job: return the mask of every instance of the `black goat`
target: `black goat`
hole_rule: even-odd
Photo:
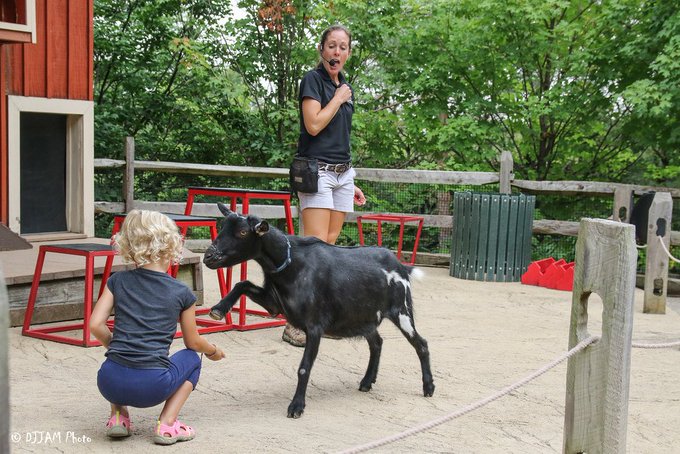
[[[410,276],[415,269],[399,262],[390,250],[376,247],[342,247],[330,245],[315,238],[303,238],[287,235],[255,216],[245,217],[231,211],[221,202],[218,209],[226,216],[218,236],[205,253],[204,264],[212,269],[234,265],[253,258],[262,267],[265,278],[263,288],[248,281],[239,282],[219,303],[211,308],[210,317],[222,319],[244,293],[274,316],[282,313],[292,325],[303,330],[307,336],[306,346],[298,371],[298,386],[288,409],[288,417],[299,418],[304,411],[306,390],[311,369],[317,355],[321,336],[325,334],[341,337],[365,337],[369,344],[370,356],[367,370],[360,384],[359,391],[369,391],[376,380],[383,340],[376,329],[384,318],[391,320],[401,331],[415,349],[421,364],[424,396],[432,396],[435,388],[431,371],[427,341],[416,332],[413,317]]]

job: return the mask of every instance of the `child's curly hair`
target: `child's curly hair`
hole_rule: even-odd
[[[143,210],[132,210],[127,215],[119,233],[114,237],[114,246],[126,262],[133,262],[139,266],[163,261],[167,261],[173,264],[178,264],[181,260],[183,241],[176,224],[164,214],[155,211]]]

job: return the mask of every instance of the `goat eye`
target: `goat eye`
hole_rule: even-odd
[[[247,230],[240,230],[239,232],[239,236],[242,237],[243,237],[247,236],[248,232]]]

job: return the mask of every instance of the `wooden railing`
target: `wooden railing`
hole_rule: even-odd
[[[508,152],[501,157],[503,172],[474,172],[356,168],[358,181],[431,184],[478,186],[489,184],[499,184],[502,192],[509,192],[509,188],[514,187],[527,194],[574,195],[588,195],[614,198],[613,216],[616,220],[621,207],[628,203],[623,196],[619,201],[615,196],[617,192],[640,194],[652,191],[669,193],[673,199],[680,199],[680,189],[674,188],[604,182],[578,181],[545,181],[517,180],[513,178],[511,157]],[[128,211],[133,207],[182,214],[184,209],[184,202],[164,202],[135,200],[133,190],[134,172],[139,171],[231,177],[251,177],[288,179],[288,168],[243,167],[235,166],[134,160],[134,144],[127,143],[127,160],[95,159],[95,169],[125,168],[125,178],[123,191],[125,202],[95,202],[96,212],[115,213]],[[580,222],[542,219],[533,221],[533,234],[539,234],[577,236]],[[285,215],[282,207],[255,205],[250,208],[251,213],[271,219],[283,219]],[[439,215],[424,215],[424,226],[429,227],[452,228],[452,218],[451,214]],[[215,204],[196,204],[192,213],[205,216],[220,216]],[[680,232],[674,231],[671,235],[671,246],[680,245]],[[347,222],[355,222],[357,214],[349,214]],[[631,213],[631,207],[627,205],[627,213]]]
[[[612,220],[630,223],[633,195],[640,195],[652,191],[658,193],[649,214],[648,236],[654,240],[657,236],[670,247],[680,245],[680,232],[669,231],[674,199],[680,199],[680,189],[605,182],[577,181],[535,181],[514,179],[512,157],[510,153],[505,152],[500,156],[500,172],[471,172],[356,168],[356,178],[361,181],[393,183],[413,183],[435,185],[453,185],[476,186],[498,184],[501,193],[510,193],[513,187],[526,194],[571,195],[582,195],[613,198]],[[95,211],[109,213],[127,212],[133,208],[146,209],[179,214],[184,213],[185,203],[134,200],[134,173],[138,171],[230,177],[248,177],[288,179],[288,168],[247,167],[168,162],[138,161],[134,159],[134,138],[127,137],[125,160],[95,159],[95,169],[124,168],[123,190],[124,202],[95,202]],[[646,260],[644,312],[664,313],[669,266],[668,258],[661,255],[662,243],[653,240],[647,253],[658,260]],[[532,234],[579,236],[579,221],[544,220],[533,220]],[[453,218],[447,207],[443,208],[444,214],[418,214],[424,217],[424,226],[444,229],[453,227]],[[251,205],[249,212],[268,219],[284,219],[285,214],[282,206]],[[214,203],[195,203],[191,214],[218,217],[220,213]],[[356,222],[357,212],[347,215],[347,222]],[[656,223],[661,223],[665,226],[661,235],[657,233]],[[293,216],[299,215],[294,206]]]

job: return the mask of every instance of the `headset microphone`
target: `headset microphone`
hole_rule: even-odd
[[[339,60],[335,59],[325,60],[325,57],[324,60],[332,67],[333,67],[340,62]]]

